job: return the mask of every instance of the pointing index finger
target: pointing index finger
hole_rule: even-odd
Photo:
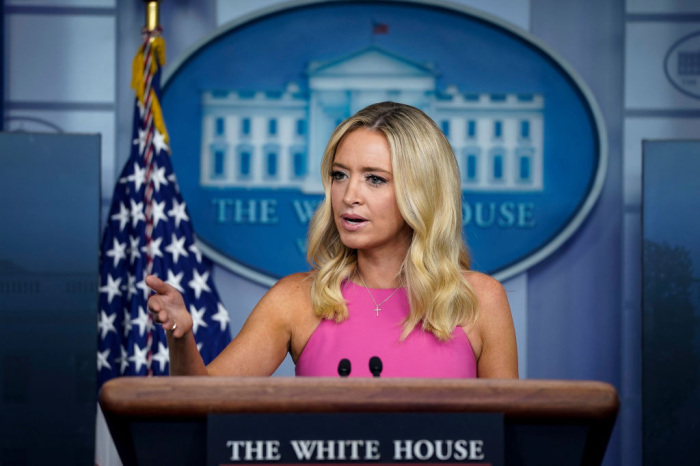
[[[165,294],[169,291],[169,286],[163,281],[154,275],[148,275],[145,280],[146,284],[158,294]]]

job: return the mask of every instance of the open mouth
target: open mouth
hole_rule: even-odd
[[[341,217],[344,225],[346,229],[354,230],[363,226],[369,221],[359,216],[349,215],[345,215]]]

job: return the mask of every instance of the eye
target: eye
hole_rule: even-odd
[[[345,178],[346,174],[341,171],[335,170],[333,171],[331,171],[330,176],[333,182],[334,181],[339,181]]]
[[[376,186],[381,185],[387,182],[387,180],[379,176],[371,174],[368,174],[366,178],[369,182],[371,185],[375,185]]]

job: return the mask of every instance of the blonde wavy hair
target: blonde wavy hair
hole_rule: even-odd
[[[412,230],[412,240],[401,267],[398,278],[406,289],[409,300],[410,312],[403,325],[402,340],[419,325],[442,341],[449,340],[456,326],[473,324],[477,317],[477,299],[462,273],[470,268],[470,259],[463,236],[461,189],[458,165],[450,144],[435,123],[423,111],[410,106],[393,102],[383,102],[368,106],[340,124],[332,134],[325,151],[321,168],[325,198],[316,211],[309,225],[307,259],[313,268],[312,301],[316,316],[341,322],[347,318],[348,310],[341,292],[341,283],[356,273],[357,251],[346,247],[341,241],[333,216],[330,193],[332,180],[330,175],[337,147],[344,136],[360,127],[379,132],[385,136],[390,147],[397,204],[402,217]]]

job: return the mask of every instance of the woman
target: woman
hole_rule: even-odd
[[[192,320],[178,291],[152,275],[145,281],[156,293],[147,304],[155,319],[167,329],[171,375],[271,375],[289,352],[295,362],[297,375],[336,375],[340,359],[350,359],[353,375],[369,375],[368,361],[372,355],[382,358],[385,376],[424,377],[466,377],[517,378],[517,353],[513,323],[505,292],[496,280],[469,269],[470,261],[462,235],[462,212],[459,170],[451,146],[434,122],[419,109],[398,103],[386,102],[369,106],[343,122],[332,134],[321,163],[325,198],[310,223],[308,258],[314,269],[310,272],[293,274],[277,282],[255,307],[238,335],[217,358],[206,367],[198,353],[192,330]]]

